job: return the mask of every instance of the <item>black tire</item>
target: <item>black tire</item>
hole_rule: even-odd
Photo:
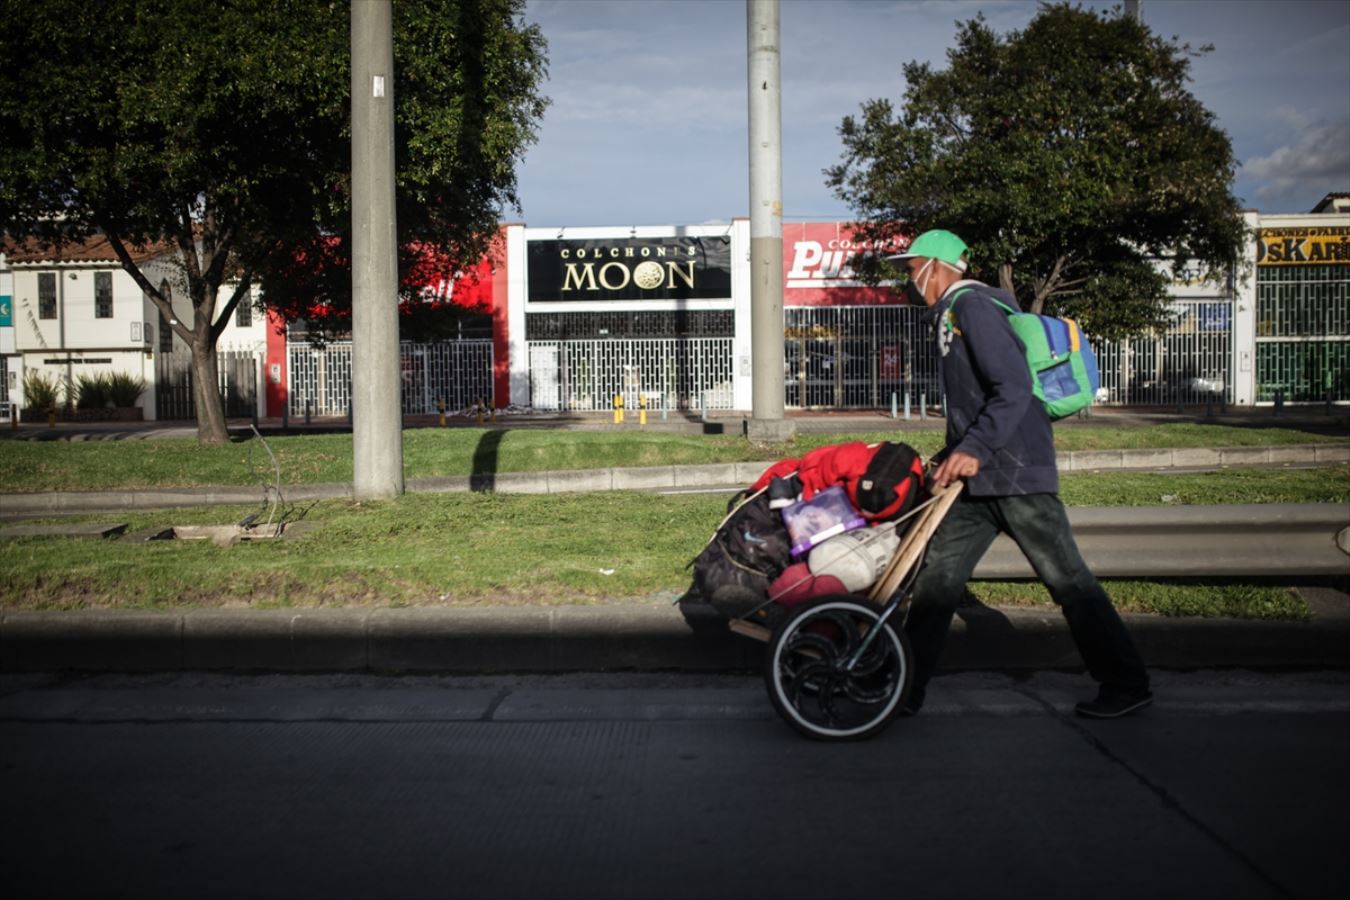
[[[829,741],[861,740],[876,735],[888,725],[906,700],[912,683],[912,656],[905,632],[887,622],[851,673],[844,665],[879,617],[880,607],[856,595],[844,594],[815,598],[792,611],[775,629],[767,650],[764,676],[769,698],[776,711],[798,732],[813,739]]]

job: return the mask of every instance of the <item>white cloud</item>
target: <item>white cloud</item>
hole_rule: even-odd
[[[1350,117],[1334,122],[1309,122],[1306,115],[1296,110],[1280,110],[1277,118],[1290,127],[1290,140],[1267,155],[1248,160],[1243,167],[1244,180],[1257,183],[1255,195],[1258,200],[1271,206],[1293,209],[1303,207],[1308,208],[1328,192],[1350,189]]]
[[[677,223],[744,215],[748,209],[745,2],[739,0],[529,0],[526,19],[540,24],[549,40],[550,78],[543,91],[554,99],[519,174],[524,216],[533,224]],[[1350,3],[1291,0],[1275,3],[1240,0],[1145,0],[1144,20],[1156,33],[1196,45],[1214,43],[1215,52],[1196,58],[1192,91],[1215,115],[1241,161],[1234,193],[1267,211],[1304,211],[1331,190],[1350,190],[1350,102],[1342,86],[1350,82]],[[849,216],[849,211],[826,188],[821,170],[840,161],[839,122],[869,99],[904,97],[903,63],[917,59],[945,69],[958,24],[981,14],[996,33],[1023,29],[1037,13],[1037,0],[786,0],[781,4],[783,195],[788,216]],[[1084,0],[1086,6],[1103,11],[1117,7],[1120,0]]]

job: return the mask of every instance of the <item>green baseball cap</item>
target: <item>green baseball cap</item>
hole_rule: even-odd
[[[966,264],[962,257],[969,248],[956,234],[946,230],[934,229],[922,233],[913,240],[905,252],[887,257],[891,260],[902,260],[914,257],[936,259],[965,271]]]

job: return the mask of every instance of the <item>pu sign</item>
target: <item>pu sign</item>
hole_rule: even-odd
[[[784,306],[878,305],[903,303],[899,293],[886,284],[873,287],[865,285],[856,279],[852,264],[862,254],[892,254],[900,252],[909,244],[906,238],[898,237],[882,241],[857,240],[846,223],[796,223],[784,225]]]
[[[1305,265],[1350,264],[1350,226],[1327,226],[1304,228],[1267,228],[1258,230],[1257,263],[1261,265]]]
[[[610,239],[530,241],[528,245],[528,302],[616,301],[686,299],[727,299],[731,297],[731,258],[729,237],[614,238]]]

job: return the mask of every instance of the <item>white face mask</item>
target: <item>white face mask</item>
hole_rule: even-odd
[[[906,288],[911,304],[920,306],[927,305],[926,286],[931,277],[930,269],[934,261],[931,257],[920,270],[910,278],[906,284]]]

